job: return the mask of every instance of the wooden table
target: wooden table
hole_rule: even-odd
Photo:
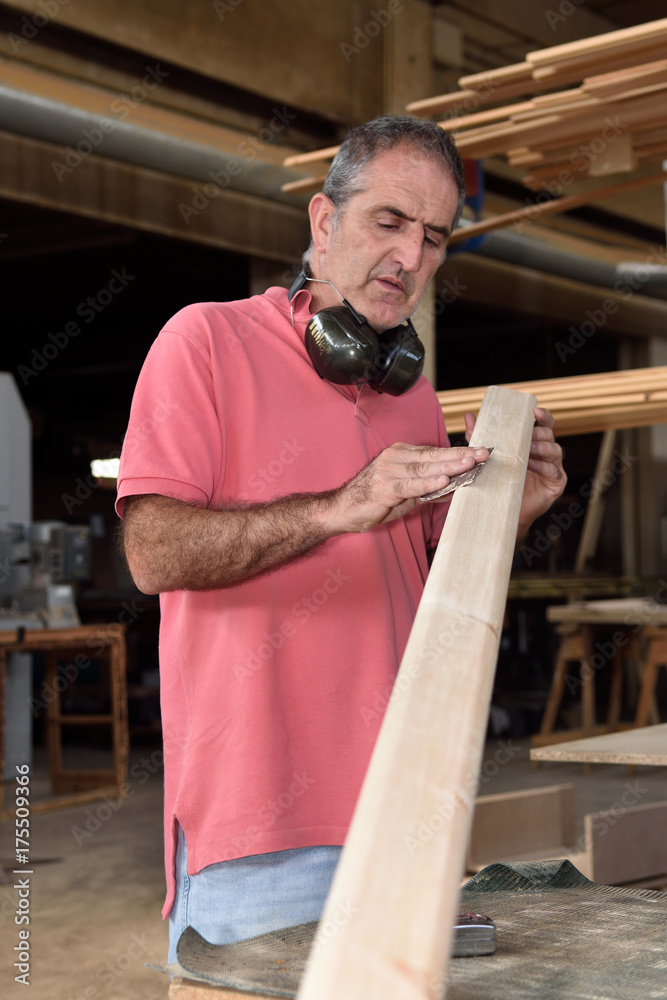
[[[530,750],[530,760],[640,765],[667,766],[667,723],[634,729],[540,747],[535,747]]]
[[[0,631],[0,774],[4,773],[5,707],[6,659],[10,653],[41,652],[45,655],[45,689],[50,696],[45,700],[51,789],[58,797],[32,804],[32,812],[70,805],[97,798],[106,793],[118,793],[128,778],[129,737],[127,713],[125,626],[117,623],[57,629],[32,630],[20,629]],[[68,770],[62,766],[62,725],[110,725],[114,765],[108,769]],[[96,660],[107,661],[109,670],[109,712],[101,714],[62,714],[59,694],[82,672]],[[71,660],[69,673],[59,673],[58,664],[64,657]],[[0,783],[0,810],[2,805],[2,787]]]

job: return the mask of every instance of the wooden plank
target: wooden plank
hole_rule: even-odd
[[[608,430],[604,433],[598,456],[585,515],[574,564],[574,572],[580,574],[584,572],[589,561],[593,559],[597,548],[605,507],[603,499],[606,489],[603,478],[609,471],[615,455],[616,430]],[[612,473],[612,482],[616,478]]]
[[[507,384],[507,388],[536,394],[540,405],[550,409],[556,418],[558,434],[563,435],[629,427],[647,426],[667,420],[667,390],[656,391],[656,386],[664,386],[667,375],[667,368],[662,366],[651,369],[642,369],[604,373],[596,375]],[[464,428],[464,415],[466,411],[477,412],[485,387],[475,387],[470,389],[438,391],[438,395],[449,432],[455,433]]]
[[[612,54],[631,46],[640,47],[649,43],[659,44],[662,40],[667,42],[667,17],[649,22],[591,37],[528,53],[525,61],[535,66],[549,65],[565,60],[577,57],[584,58],[594,58],[603,53]]]
[[[566,605],[553,605],[546,608],[546,617],[548,622],[570,622],[588,624],[613,624],[663,626],[667,625],[667,605],[661,604],[652,599],[632,597],[606,600],[578,602]]]
[[[455,243],[483,233],[510,226],[525,220],[533,221],[543,216],[558,214],[610,197],[614,197],[632,190],[665,182],[667,175],[663,170],[649,176],[635,177],[629,180],[587,191],[580,194],[567,196],[499,215],[468,226],[455,229],[450,238],[449,243]]]
[[[476,800],[475,809],[467,855],[467,871],[477,871],[495,861],[516,860],[529,854],[536,857],[557,857],[554,851],[573,851],[576,837],[574,784],[563,784],[484,796]]]
[[[637,794],[627,787],[619,797],[619,804],[613,809],[585,815],[584,822],[586,849],[591,858],[592,880],[603,885],[618,885],[656,877],[667,874],[667,802],[635,805]]]
[[[451,948],[451,938],[482,751],[533,422],[534,397],[490,386],[470,443],[496,448],[484,474],[470,487],[455,494],[421,601],[322,919],[335,921],[338,933],[311,957],[298,997],[302,1000],[413,1000],[433,994],[433,982],[443,980]]]
[[[525,61],[520,63],[513,64],[461,77],[458,82],[461,89],[470,89],[475,90],[490,87],[496,88],[504,85],[518,83],[531,84],[533,65]]]
[[[266,1000],[266,994],[260,994],[234,990],[180,977],[174,977],[170,985],[168,995],[169,1000]]]
[[[584,739],[567,741],[548,746],[530,748],[530,760],[546,761],[582,762],[612,764],[628,764],[658,766],[667,766],[667,723],[640,728],[634,728]]]
[[[640,64],[658,60],[664,56],[664,45],[647,43],[641,47],[633,47],[607,55],[601,55],[594,59],[589,57],[584,58],[576,57],[554,64],[535,66],[533,73],[534,86],[539,87],[561,87],[574,82],[578,82],[591,76],[613,72],[615,67],[619,70],[628,69]]]

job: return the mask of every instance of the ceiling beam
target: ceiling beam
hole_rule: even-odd
[[[256,4],[234,0],[188,0],[186,7],[181,0],[98,0],[61,4],[55,0],[52,20],[59,25],[172,64],[259,95],[344,122],[368,119],[382,109],[382,19],[373,16],[378,6],[371,0],[346,0],[318,5],[315,13],[311,0]],[[6,6],[33,17],[44,17],[43,0],[11,0]],[[397,11],[406,4],[393,0]],[[391,4],[382,7],[382,16]]]
[[[641,295],[583,283],[523,267],[485,258],[473,253],[452,254],[438,272],[437,279],[439,292],[444,302],[451,301],[453,288],[458,300],[476,306],[531,315],[548,324],[566,324],[574,328],[572,334],[575,350],[584,349],[591,336],[617,334],[627,335],[638,338],[667,337],[667,303]],[[601,319],[591,335],[590,327],[597,316]],[[572,356],[568,350],[564,360]],[[603,310],[603,303],[608,303],[608,308]],[[563,374],[567,373],[563,363]]]
[[[84,158],[73,169],[76,183],[61,183],[53,169],[53,162],[64,162],[68,149],[53,144],[0,132],[0,160],[4,166],[0,178],[0,197],[70,213],[134,229],[186,240],[271,260],[290,262],[297,260],[308,244],[309,234],[307,215],[303,209],[243,193],[203,185],[148,169],[92,155]],[[3,241],[3,246],[11,250],[11,230]]]
[[[619,28],[617,23],[588,10],[581,0],[575,0],[567,5],[560,4],[555,0],[533,0],[529,4],[522,0],[478,0],[452,0],[439,9],[445,17],[464,16],[475,19],[470,32],[472,39],[476,36],[475,23],[482,32],[485,26],[490,25],[526,41],[526,51],[537,43],[538,47],[551,46],[607,32]],[[558,11],[561,5],[566,13]]]

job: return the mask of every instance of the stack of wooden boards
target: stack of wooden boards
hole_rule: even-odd
[[[667,422],[667,367],[663,366],[536,381],[511,383],[505,387],[536,395],[539,405],[551,410],[556,420],[556,432],[559,437],[576,434],[597,432],[605,430],[647,426]],[[450,436],[465,431],[464,416],[465,411],[477,413],[486,387],[474,387],[455,390],[439,391],[438,396]]]
[[[460,91],[410,104],[407,109],[416,114],[448,114],[442,126],[456,133],[457,147],[462,156],[477,158],[506,153],[510,165],[531,170],[522,180],[535,190],[556,179],[564,187],[579,176],[598,176],[635,170],[639,167],[661,161],[667,157],[667,120],[664,113],[667,87],[667,18],[527,54],[525,62],[460,78]],[[479,111],[482,106],[495,104],[521,96],[524,100]],[[565,89],[553,89],[575,83],[579,85]]]
[[[458,91],[408,104],[407,110],[418,116],[447,115],[440,125],[453,133],[461,157],[476,159],[503,154],[512,166],[530,171],[522,178],[527,187],[560,195],[576,180],[631,172],[667,158],[667,118],[664,111],[667,94],[667,18],[526,54],[526,61],[460,78]],[[285,185],[284,190],[305,192],[318,189],[338,146],[286,158],[284,165],[312,169],[313,175]],[[664,175],[659,170],[633,179],[633,186],[655,183]],[[595,196],[602,197],[617,193],[612,186]]]

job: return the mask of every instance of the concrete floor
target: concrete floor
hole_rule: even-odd
[[[34,1000],[167,1000],[168,979],[161,973],[146,967],[146,963],[163,963],[167,955],[167,928],[160,916],[164,887],[162,864],[162,779],[161,752],[158,747],[132,751],[130,770],[131,796],[115,808],[100,802],[48,813],[35,813],[31,819],[30,940],[31,961],[29,994],[15,979],[13,946],[18,945],[18,926],[13,922],[18,896],[10,866],[8,883],[0,885],[0,996],[5,1000],[28,996]],[[642,767],[629,777],[625,767],[594,765],[587,774],[579,764],[544,764],[537,770],[528,761],[529,739],[492,740],[486,745],[480,795],[567,782],[575,783],[580,833],[585,813],[609,809],[620,802],[628,781],[639,796],[638,805],[667,799],[667,769]],[[32,781],[36,799],[48,792],[44,752],[36,753]],[[0,826],[0,858],[10,862],[14,855],[14,823],[6,820]]]

